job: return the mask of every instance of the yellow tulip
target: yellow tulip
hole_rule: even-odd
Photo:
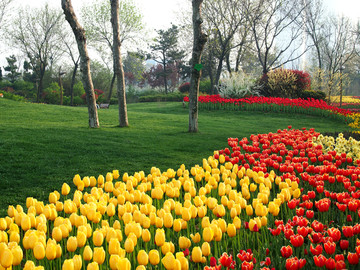
[[[93,257],[93,261],[97,262],[100,265],[104,263],[105,257],[105,252],[103,248],[104,247],[95,247],[94,250]]]
[[[13,255],[13,261],[12,265],[15,266],[20,265],[21,262],[23,258],[23,252],[20,246],[17,245],[17,246],[11,249],[11,251]]]
[[[87,236],[84,231],[82,231],[78,230],[76,238],[77,238],[77,245],[80,249],[81,248],[84,246],[85,246],[87,240]]]
[[[233,224],[235,225],[236,229],[240,229],[241,227],[241,220],[237,215],[233,220]]]
[[[56,247],[56,257],[57,259],[61,257],[62,253],[62,249],[60,244],[57,244]]]
[[[42,260],[45,256],[45,250],[44,246],[41,242],[37,242],[34,246],[33,250],[34,256],[37,260]]]
[[[25,263],[23,270],[33,270],[35,269],[35,265],[33,261],[29,260]]]
[[[131,269],[131,265],[130,261],[126,258],[120,258],[120,259],[117,266],[118,267],[117,269],[125,270],[129,270]]]
[[[82,260],[80,255],[74,255],[73,260],[74,266],[74,270],[81,270],[82,264]]]
[[[168,252],[162,259],[161,261],[165,268],[166,269],[173,269],[174,265],[175,259],[174,255],[170,252]]]
[[[69,259],[65,260],[62,266],[62,270],[75,270],[74,265],[74,263],[72,259]]]
[[[191,242],[190,239],[186,238],[188,237],[181,236],[179,239],[179,245],[180,249],[185,249],[190,247],[191,246]]]
[[[164,245],[161,246],[161,251],[163,255],[166,255],[166,253],[171,252],[171,246],[169,242],[165,242]]]
[[[109,264],[111,269],[113,270],[118,269],[117,267],[118,263],[120,260],[120,256],[117,254],[112,254],[110,255]]]
[[[229,237],[233,237],[236,236],[236,227],[233,223],[229,223],[231,224],[228,224],[227,229],[227,233]]]
[[[151,234],[149,230],[147,229],[146,229],[142,231],[142,240],[145,242],[149,242],[151,239]]]
[[[165,213],[164,218],[164,226],[167,228],[171,228],[173,225],[173,217],[171,213]]]
[[[202,252],[200,247],[198,246],[197,246],[192,249],[192,254],[191,256],[194,263],[200,263],[202,260]]]
[[[70,186],[66,183],[65,182],[62,186],[61,192],[63,196],[65,196],[69,194],[70,190]]]
[[[155,238],[155,242],[157,246],[162,246],[165,242],[165,234],[164,229],[157,229],[156,231]]]
[[[160,261],[160,256],[158,250],[153,249],[152,251],[151,249],[148,255],[149,256],[149,260],[150,264],[154,265],[158,265]]]
[[[99,270],[99,266],[97,262],[93,262],[89,264],[88,263],[87,270]]]
[[[175,219],[173,223],[173,228],[175,232],[177,232],[181,231],[182,224],[181,219]]]
[[[45,254],[47,259],[50,260],[54,260],[56,257],[56,245],[53,243],[48,243],[46,247]]]
[[[94,245],[98,247],[102,245],[104,240],[104,236],[102,232],[98,230],[94,232],[93,235],[93,241]]]
[[[191,234],[190,236],[193,242],[195,243],[199,243],[201,241],[201,237],[199,233],[194,234],[196,235]]]
[[[83,253],[83,258],[85,261],[89,261],[91,260],[93,256],[93,252],[90,246],[88,245],[86,246],[85,247]]]
[[[6,247],[0,254],[0,262],[1,266],[5,268],[5,269],[10,267],[13,263],[14,256],[13,255],[11,251],[11,250]]]
[[[254,228],[256,224],[257,226],[257,222],[253,219],[250,219],[249,223],[249,227],[250,231],[254,231]]]
[[[211,248],[209,243],[208,242],[204,242],[202,245],[201,249],[202,253],[202,255],[206,256],[206,257],[210,255],[211,253]]]
[[[120,243],[118,239],[116,238],[111,238],[109,244],[109,254],[119,254],[120,250]]]
[[[246,213],[248,216],[252,216],[253,214],[253,209],[251,205],[247,205],[246,208]]]
[[[133,252],[134,248],[134,243],[132,239],[131,238],[127,238],[125,241],[124,247],[126,252],[129,253]]]
[[[214,236],[214,231],[209,227],[205,227],[203,230],[203,240],[207,242],[211,242],[213,240]]]
[[[148,254],[143,250],[140,250],[137,255],[137,260],[140,265],[144,265],[146,266],[148,264],[149,260]]]
[[[77,238],[73,236],[71,237],[69,237],[67,241],[67,250],[70,252],[74,252],[77,248]]]

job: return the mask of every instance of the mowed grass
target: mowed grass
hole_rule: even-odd
[[[112,106],[108,109],[99,110],[101,129],[88,129],[88,119],[87,108],[24,103],[1,99],[0,104],[0,216],[6,215],[8,205],[24,204],[27,196],[46,201],[51,191],[60,189],[63,182],[71,183],[74,175],[89,176],[97,176],[116,169],[122,174],[126,172],[130,174],[143,170],[147,175],[153,166],[165,170],[169,168],[177,169],[183,163],[188,167],[202,163],[202,159],[212,155],[214,150],[227,147],[227,137],[247,137],[253,134],[275,132],[290,125],[294,128],[314,128],[319,132],[340,132],[348,129],[344,123],[312,116],[256,112],[201,111],[199,115],[199,134],[188,134],[188,109],[183,108],[182,103],[140,103],[128,105],[129,128],[118,128],[118,107]]]

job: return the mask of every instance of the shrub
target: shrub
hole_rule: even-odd
[[[191,83],[187,82],[182,84],[179,86],[179,91],[182,93],[188,93],[190,89],[190,84]]]
[[[267,96],[279,97],[288,98],[297,98],[301,97],[301,93],[305,90],[309,89],[311,85],[310,75],[306,72],[301,71],[297,70],[286,69],[280,68],[282,69],[276,69],[264,74],[260,80],[260,85],[262,86],[261,93],[262,95]]]
[[[97,102],[100,97],[100,101],[102,99],[104,95],[104,91],[103,91],[99,89],[94,89],[95,95],[95,99]],[[83,101],[83,103],[86,103],[86,94],[85,92],[82,96],[81,94],[81,97]]]
[[[256,88],[256,84],[254,79],[250,76],[241,71],[236,73],[226,73],[224,78],[222,79],[217,87],[220,95],[225,98],[240,98],[252,96],[260,94]]]
[[[200,81],[199,91],[204,93],[211,94],[212,94],[211,83],[210,79],[207,79]]]
[[[311,98],[319,100],[325,100],[326,98],[326,94],[324,92],[320,91],[309,90],[305,90],[300,93],[300,98],[306,99]]]
[[[1,95],[3,99],[4,98],[16,101],[26,101],[26,99],[22,96],[17,95],[10,92],[5,91],[1,91],[0,89],[0,97]]]
[[[44,102],[50,104],[59,104],[60,102],[60,87],[57,82],[52,82],[49,87],[48,87],[43,91],[42,96]]]

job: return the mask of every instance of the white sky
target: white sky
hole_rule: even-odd
[[[135,3],[144,17],[144,22],[148,30],[148,34],[155,33],[153,29],[165,29],[169,27],[171,22],[175,22],[179,11],[190,4],[190,0],[134,0]],[[329,12],[337,14],[343,14],[346,16],[350,17],[356,22],[360,17],[360,0],[323,0],[324,4]],[[49,6],[61,8],[61,0],[15,0],[15,7],[18,6],[41,7],[46,2],[51,5]],[[80,7],[97,0],[71,0],[76,13],[80,14]],[[5,57],[11,55],[12,50],[0,48],[0,66],[4,66],[6,64]]]

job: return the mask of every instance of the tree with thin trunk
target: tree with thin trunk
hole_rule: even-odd
[[[96,100],[90,70],[90,60],[87,49],[85,31],[79,23],[71,3],[71,0],[61,0],[62,8],[64,12],[66,19],[70,25],[75,36],[77,42],[80,58],[80,70],[82,75],[82,79],[86,94],[86,98],[88,107],[89,121],[89,126],[92,128],[99,128],[99,122],[97,110],[96,105]]]
[[[207,36],[202,30],[202,25],[203,21],[201,15],[201,5],[204,0],[192,0],[193,16],[192,15],[193,27],[193,47],[191,65],[191,74],[189,96],[189,132],[194,133],[198,132],[198,106],[199,86],[201,74],[202,65],[201,64],[201,58],[204,47],[207,40]]]
[[[61,26],[61,13],[57,10],[50,8],[47,4],[39,9],[29,9],[29,8],[20,10],[17,17],[15,17],[10,26],[6,31],[7,38],[12,41],[15,47],[21,50],[24,55],[28,58],[32,69],[35,72],[37,84],[37,94],[36,101],[39,103],[42,95],[44,75],[47,69],[50,66],[60,57],[60,52],[56,46],[59,42],[59,37],[58,33]]]
[[[301,42],[297,43],[302,35],[302,26],[297,23],[301,17],[304,9],[303,0],[264,0],[252,1],[248,0],[244,2],[245,13],[249,22],[255,45],[255,51],[262,68],[263,75],[272,69],[278,68],[290,62],[292,62],[302,57],[306,50],[300,50],[302,46]],[[301,8],[297,8],[299,5]]]
[[[125,84],[124,70],[123,69],[121,54],[120,28],[119,23],[119,0],[110,0],[111,4],[111,22],[113,30],[113,55],[114,71],[116,76],[117,84],[117,91],[119,107],[119,127],[125,127],[129,126],[128,122],[127,111],[126,99]]]

